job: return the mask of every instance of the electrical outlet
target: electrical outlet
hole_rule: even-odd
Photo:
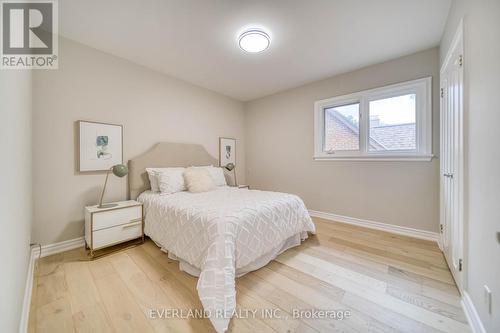
[[[492,293],[488,286],[486,285],[484,285],[484,302],[487,307],[489,315],[490,314],[492,314]]]

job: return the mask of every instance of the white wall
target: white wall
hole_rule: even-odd
[[[438,180],[439,162],[436,158],[432,162],[332,161],[313,161],[313,121],[314,101],[395,83],[429,76],[433,76],[433,152],[439,154],[439,103],[438,88],[439,58],[438,49],[434,48],[408,56],[340,75],[250,102],[245,105],[246,128],[247,178],[248,183],[258,188],[295,193],[302,197],[309,209],[430,231],[438,231],[439,184]]]
[[[32,84],[30,71],[0,70],[0,111],[1,115],[0,128],[0,146],[1,156],[0,165],[0,183],[2,187],[2,193],[0,203],[0,218],[2,229],[0,233],[0,252],[2,256],[2,267],[0,277],[0,332],[17,332],[20,318],[25,286],[30,250],[29,244],[31,231],[32,209],[31,154],[31,94]]]
[[[466,234],[468,241],[465,263],[467,272],[467,290],[488,332],[500,332],[500,240],[497,240],[497,234],[500,230],[500,177],[498,173],[500,169],[500,131],[498,127],[500,120],[500,0],[455,0],[452,4],[440,50],[442,63],[461,18],[464,18],[464,47],[465,110],[466,175],[466,217],[467,225]],[[489,315],[484,299],[483,285],[487,284],[493,292],[493,313]]]
[[[156,72],[122,59],[62,38],[59,45],[59,70],[47,71],[35,71],[33,79],[34,126],[33,130],[34,186],[34,240],[43,244],[47,244],[83,236],[83,206],[97,203],[104,178],[103,173],[80,174],[76,171],[77,159],[77,142],[75,120],[87,120],[120,124],[124,125],[124,161],[142,153],[160,141],[201,143],[214,157],[218,158],[218,136],[237,138],[237,162],[240,182],[244,182],[244,126],[243,104],[227,97]],[[106,197],[108,201],[125,199],[127,194],[127,178],[110,177]]]

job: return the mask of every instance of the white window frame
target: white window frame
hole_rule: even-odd
[[[432,76],[404,82],[382,87],[317,101],[314,105],[314,160],[350,160],[413,161],[429,161],[433,158],[432,149]],[[369,151],[369,102],[376,100],[404,95],[416,94],[416,150]],[[359,150],[341,151],[324,151],[325,117],[325,109],[359,102]]]

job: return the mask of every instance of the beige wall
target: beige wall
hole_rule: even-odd
[[[295,193],[301,196],[309,209],[430,231],[438,231],[438,217],[439,193],[438,172],[439,162],[436,158],[431,162],[383,162],[313,161],[313,103],[318,100],[408,80],[429,76],[433,76],[433,149],[435,154],[439,152],[438,77],[439,54],[438,48],[429,50],[320,81],[247,103],[245,109],[247,179],[248,183],[258,188]]]
[[[35,241],[47,244],[83,236],[84,205],[96,204],[104,178],[103,174],[79,174],[76,170],[76,159],[77,145],[75,123],[79,119],[121,124],[124,126],[124,161],[145,151],[158,141],[201,143],[216,158],[218,154],[218,136],[238,138],[237,151],[237,162],[240,182],[244,181],[245,156],[243,139],[244,127],[243,104],[229,98],[158,73],[119,58],[62,38],[60,44],[59,70],[45,71],[36,71],[33,78],[34,92],[33,99],[34,111],[33,146],[34,172],[34,222],[33,237]],[[108,201],[125,199],[127,194],[127,180],[111,176],[106,197]]]
[[[500,230],[500,211],[498,207],[500,200],[500,178],[498,174],[500,167],[500,149],[498,145],[500,138],[498,127],[500,121],[500,0],[456,0],[452,4],[440,50],[443,61],[459,23],[460,19],[464,17],[464,36],[465,120],[466,192],[465,213],[467,244],[466,248],[465,267],[467,274],[466,288],[485,327],[488,332],[500,332],[500,240],[497,240],[497,234]],[[493,294],[493,313],[489,314],[484,299],[484,285],[488,285]]]
[[[2,256],[2,267],[0,277],[0,294],[2,299],[0,303],[0,332],[17,332],[20,319],[28,266],[30,250],[30,241],[32,214],[31,147],[31,121],[32,117],[31,108],[32,80],[30,71],[24,70],[0,70],[0,113],[2,118],[0,122],[0,150],[2,154],[0,166],[0,183],[3,189],[0,204],[0,218],[2,229],[0,236],[0,252]]]

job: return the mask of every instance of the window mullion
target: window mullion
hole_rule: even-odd
[[[368,136],[367,134],[369,121],[368,123],[369,116],[368,113],[368,106],[367,101],[365,97],[361,97],[360,100],[360,120],[359,124],[360,128],[360,155],[366,155],[368,148],[367,150],[368,144]]]

